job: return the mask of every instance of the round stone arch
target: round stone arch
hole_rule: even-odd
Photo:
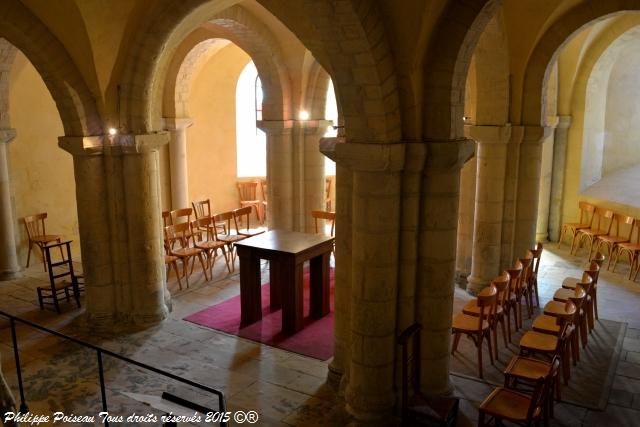
[[[227,41],[234,43],[248,54],[256,65],[263,89],[263,120],[281,120],[291,118],[291,93],[288,74],[278,44],[268,28],[242,8],[233,6],[216,15],[187,36],[172,59],[167,73],[163,99],[163,117],[188,117],[188,92],[194,72]]]
[[[426,51],[424,63],[424,118],[423,131],[424,137],[430,140],[454,140],[464,137],[463,122],[466,79],[470,62],[479,39],[488,23],[496,14],[502,4],[502,0],[484,0],[475,2],[451,2],[443,14]]]
[[[66,136],[80,136],[99,135],[103,133],[102,123],[96,107],[95,99],[65,48],[37,17],[18,1],[7,1],[0,9],[0,36],[6,40],[0,47],[0,62],[2,66],[2,90],[8,90],[8,77],[3,75],[9,72],[15,56],[15,48],[19,49],[30,61],[43,79],[55,102],[61,118]],[[8,97],[1,97],[7,101],[2,101],[0,115],[7,117],[7,123],[3,118],[0,122],[3,126],[8,125]]]
[[[531,125],[538,126],[543,125],[546,118],[546,87],[553,64],[562,48],[579,30],[595,21],[600,20],[612,15],[629,11],[640,10],[640,0],[612,0],[608,1],[588,0],[569,10],[550,26],[537,43],[528,61],[524,76],[522,99],[522,115],[521,122],[525,125]]]

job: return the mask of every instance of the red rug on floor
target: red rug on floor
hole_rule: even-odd
[[[257,322],[244,328],[240,328],[240,295],[237,296],[188,316],[184,320],[209,328],[221,331],[279,348],[321,360],[326,360],[333,356],[334,268],[330,269],[330,313],[320,319],[313,319],[309,317],[309,269],[305,267],[304,278],[304,328],[294,335],[287,336],[282,334],[281,330],[282,322],[282,310],[271,311],[269,305],[270,287],[268,283],[263,285],[261,291],[263,318]]]

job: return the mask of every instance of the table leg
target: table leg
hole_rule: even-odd
[[[237,251],[240,261],[240,287],[241,309],[241,328],[254,323],[262,318],[260,275],[260,260],[253,253],[250,249],[238,247]]]
[[[281,261],[281,268],[280,273],[283,280],[281,281],[282,297],[282,329],[284,334],[292,334],[302,329],[303,323],[303,263],[295,264],[295,259],[287,257]]]
[[[271,310],[278,310],[282,308],[282,282],[281,265],[278,260],[269,260],[270,268],[270,306]]]
[[[320,318],[326,315],[330,312],[330,251],[310,260],[310,314],[312,318]]]

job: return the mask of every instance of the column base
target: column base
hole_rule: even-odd
[[[0,281],[7,281],[23,277],[23,273],[20,271],[3,271],[5,272],[0,272]]]
[[[490,284],[491,280],[475,277],[469,275],[467,279],[468,283],[466,290],[469,294],[476,296],[479,292]]]
[[[536,242],[540,242],[544,243],[549,241],[548,236],[549,238],[549,234],[547,233],[536,233]]]
[[[342,372],[335,368],[332,361],[328,366],[327,379],[327,384],[334,390],[339,392],[340,390],[341,383],[343,376],[343,372]]]

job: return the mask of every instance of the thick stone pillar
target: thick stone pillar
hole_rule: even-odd
[[[21,276],[17,255],[15,236],[15,221],[13,215],[13,208],[11,198],[11,187],[9,175],[9,155],[8,144],[15,138],[16,134],[15,129],[0,129],[0,280],[8,280]]]
[[[475,203],[475,212],[472,254],[472,266],[467,289],[471,294],[476,294],[490,283],[500,272],[502,242],[501,237],[504,202],[504,186],[507,157],[507,144],[511,137],[511,126],[467,126],[465,130],[468,135],[477,142],[477,165]]]
[[[257,126],[266,133],[267,155],[267,181],[269,220],[269,229],[275,229],[292,230],[294,225],[293,194],[293,152],[292,135],[293,121],[263,120],[257,122]]]
[[[466,139],[440,141],[427,141],[427,158],[422,180],[421,215],[421,226],[419,236],[419,249],[417,285],[416,320],[423,325],[421,357],[422,358],[421,383],[423,392],[433,394],[444,394],[450,392],[452,387],[449,380],[449,362],[451,327],[454,288],[460,171],[465,162],[473,155],[474,150],[473,143]]]
[[[304,161],[301,175],[303,208],[301,224],[304,224],[301,230],[310,233],[315,233],[315,228],[314,222],[311,216],[311,210],[325,210],[325,186],[324,163],[324,156],[319,149],[319,142],[326,132],[327,128],[333,122],[325,120],[308,120],[301,123],[305,132],[303,134],[304,140],[302,145],[304,148],[303,155]]]
[[[475,196],[477,163],[477,159],[475,155],[465,164],[461,170],[460,184],[459,207],[457,238],[456,260],[455,283],[462,289],[467,289],[468,281],[468,277],[471,273],[474,223],[475,211]]]
[[[540,180],[542,156],[542,144],[548,136],[550,128],[538,126],[521,126],[522,138],[518,163],[517,199],[515,212],[516,216],[513,244],[513,257],[524,257],[528,251],[536,242],[536,228],[538,213],[538,206],[540,187]]]
[[[166,317],[169,296],[164,275],[163,244],[160,198],[158,149],[169,141],[169,135],[166,131],[157,134],[116,136],[108,139],[101,137],[59,137],[59,146],[73,155],[77,205],[86,295],[86,311],[89,323],[93,327],[108,327],[115,322],[127,324],[146,324],[156,322]]]
[[[553,151],[553,163],[551,177],[550,206],[548,219],[549,240],[555,242],[559,240],[562,223],[562,204],[564,197],[564,183],[566,164],[568,137],[569,130],[571,123],[572,117],[567,115],[562,116],[558,116],[558,122],[555,131]]]
[[[188,190],[188,173],[187,150],[187,128],[191,126],[194,122],[189,118],[165,118],[165,128],[170,131],[169,153],[171,192],[171,205],[174,210],[191,206]]]
[[[361,143],[346,143],[337,146],[337,163],[353,172],[352,213],[352,233],[351,336],[349,377],[345,395],[348,411],[360,422],[382,422],[390,415],[396,400],[394,379],[396,338],[396,315],[397,307],[401,176],[405,158],[405,144]]]
[[[549,220],[551,196],[551,186],[553,165],[554,145],[554,130],[558,123],[558,116],[547,117],[549,132],[542,144],[541,172],[540,179],[540,188],[538,206],[538,215],[536,229],[536,241],[545,242],[548,240],[549,232]]]

